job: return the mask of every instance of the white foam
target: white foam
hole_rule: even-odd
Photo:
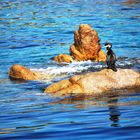
[[[50,75],[58,75],[66,73],[69,74],[77,72],[82,72],[80,71],[86,70],[92,67],[99,68],[100,68],[103,66],[100,64],[97,65],[97,63],[92,64],[94,63],[90,61],[85,61],[77,62],[75,61],[72,63],[59,66],[55,66],[44,68],[37,69],[33,69],[31,70],[40,72],[47,73]]]
[[[125,61],[123,62],[118,62],[117,65],[120,66],[125,66],[123,67],[128,66],[134,64],[130,62]]]
[[[93,62],[89,60],[90,61],[79,61],[81,62],[74,61],[71,63],[64,63],[60,65],[48,66],[50,67],[35,69],[31,69],[34,71],[41,73],[43,75],[43,79],[42,80],[46,82],[50,82],[54,79],[58,79],[56,80],[63,78],[79,73],[80,74],[82,72],[88,71],[92,71],[96,69],[101,69],[107,66],[106,65],[104,62],[104,64],[96,62]],[[116,65],[118,66],[116,67],[123,67],[133,65],[134,61],[125,59],[120,61],[118,60]]]
[[[69,64],[60,65],[52,66],[46,68],[32,69],[34,71],[41,73],[43,75],[45,75],[43,81],[44,79],[47,83],[48,82],[53,79],[57,78],[61,78],[69,76],[74,74],[75,73],[79,73],[83,71],[85,71],[93,67],[94,68],[99,68],[104,67],[100,64],[95,62],[89,61],[83,61],[79,62],[75,61]]]

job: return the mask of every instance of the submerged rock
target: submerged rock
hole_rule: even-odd
[[[86,24],[82,24],[78,27],[80,28],[74,33],[74,43],[71,45],[70,50],[70,56],[64,54],[60,54],[59,56],[54,57],[54,60],[58,62],[71,62],[73,57],[74,60],[80,61],[89,60],[101,61],[105,61],[106,59],[106,55],[104,51],[102,49],[101,51],[100,39],[97,32],[88,25]]]
[[[38,80],[39,78],[39,74],[34,72],[33,72],[25,67],[17,64],[13,65],[10,69],[9,73],[9,77],[13,79],[28,80]]]
[[[83,75],[76,75],[68,79],[60,81],[51,85],[45,89],[45,92],[54,96],[58,97],[74,95],[74,96],[79,95],[102,95],[108,92],[114,92],[118,90],[131,88],[140,87],[140,74],[137,72],[133,70],[129,69],[118,69],[117,73],[109,69],[105,69],[98,72],[94,72]]]

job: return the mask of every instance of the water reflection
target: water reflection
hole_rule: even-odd
[[[127,1],[123,3],[126,5],[130,5],[139,4],[140,3],[139,0],[127,0]]]
[[[111,98],[113,97],[108,97],[110,98],[108,102],[108,105],[110,117],[109,119],[112,121],[111,126],[115,127],[119,126],[119,121],[120,113],[119,108],[117,104],[118,104],[118,98],[117,97],[113,98],[115,97]]]
[[[104,112],[104,116],[108,122],[107,121],[107,125],[109,124],[112,127],[118,127],[122,126],[122,119],[120,116],[123,114],[122,107],[128,106],[132,107],[134,105],[140,105],[139,97],[140,89],[140,88],[137,88],[133,89],[126,89],[117,91],[113,93],[108,93],[106,96],[105,94],[101,96],[94,96],[78,95],[74,97],[68,97],[58,100],[60,99],[50,102],[49,105],[63,104],[62,105],[67,104],[77,110],[88,110],[88,107],[90,111],[89,112],[85,112],[87,113],[86,116],[91,117],[91,119],[100,114],[100,112]],[[98,122],[98,116],[93,122],[95,121],[96,122],[103,125],[105,122],[100,121]]]

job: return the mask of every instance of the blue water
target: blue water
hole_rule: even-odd
[[[78,29],[78,28],[81,23],[91,25],[98,33],[101,39],[102,47],[105,41],[110,41],[113,45],[113,49],[117,55],[118,58],[117,67],[126,68],[131,68],[140,71],[140,1],[138,0],[75,0],[22,0],[0,0],[0,92],[0,140],[15,140],[19,139],[26,140],[36,139],[43,140],[49,139],[56,140],[73,140],[77,138],[81,140],[101,139],[110,140],[140,140],[140,92],[136,90],[131,91],[129,95],[95,98],[61,99],[57,98],[53,98],[43,93],[43,89],[54,82],[72,75],[84,73],[101,69],[105,67],[105,65],[101,63],[94,63],[90,61],[80,62],[74,62],[71,64],[56,64],[51,58],[61,53],[69,54],[69,48],[73,41],[73,32]],[[14,64],[20,64],[34,70],[49,74],[48,77],[42,81],[31,81],[27,82],[19,81],[11,81],[8,76],[9,68]]]

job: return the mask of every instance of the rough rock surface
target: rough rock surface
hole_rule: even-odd
[[[74,44],[70,47],[70,51],[71,55],[75,58],[73,59],[80,60],[95,60],[98,56],[98,52],[100,51],[101,47],[100,42],[100,38],[98,37],[98,33],[89,26],[90,25],[85,24],[81,24],[79,27],[79,30],[75,31],[74,36]]]
[[[74,60],[73,59],[70,55],[65,54],[61,54],[59,55],[54,57],[54,60],[57,62],[65,62],[70,63]]]
[[[54,96],[59,97],[73,95],[83,95],[81,94],[88,95],[98,95],[96,96],[103,94],[107,92],[114,92],[121,89],[127,89],[131,88],[140,87],[140,74],[137,72],[133,70],[129,69],[118,69],[117,73],[109,69],[105,69],[98,72],[94,72],[83,75],[76,75],[68,79],[60,81],[51,85],[45,89],[45,92]]]
[[[14,65],[10,68],[9,75],[10,78],[24,80],[38,80],[39,78],[39,74],[31,71],[31,70],[28,69],[23,66],[16,64]]]
[[[74,60],[81,61],[88,60],[105,61],[106,59],[106,55],[104,51],[102,49],[101,51],[100,38],[98,37],[98,33],[87,24],[81,24],[78,30],[74,32],[74,43],[71,45],[70,50],[70,56],[63,54],[57,55],[59,56],[54,57],[54,60],[57,62],[71,62],[73,57]]]
[[[101,49],[98,53],[98,57],[95,59],[99,62],[101,61],[105,62],[106,60],[106,55],[104,51],[102,50]]]

